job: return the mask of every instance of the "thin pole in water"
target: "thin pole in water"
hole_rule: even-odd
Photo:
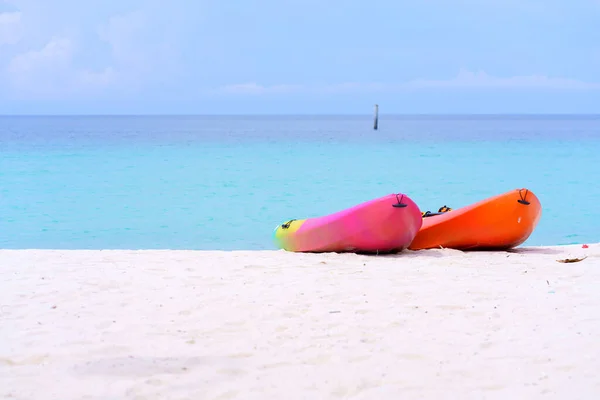
[[[378,129],[378,104],[375,104],[374,121],[374,125],[373,129],[376,130]]]

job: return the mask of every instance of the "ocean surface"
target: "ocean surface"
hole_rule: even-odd
[[[423,210],[436,210],[443,205],[457,208],[512,189],[526,187],[538,196],[544,209],[541,221],[525,245],[549,245],[600,242],[600,116],[382,116],[377,132],[372,129],[372,116],[274,116],[268,117],[184,116],[0,117],[0,248],[113,249],[274,249],[272,238],[274,227],[288,219],[325,215],[389,193],[407,193]]]

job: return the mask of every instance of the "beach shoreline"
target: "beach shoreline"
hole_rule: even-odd
[[[525,398],[594,398],[600,391],[600,352],[596,345],[600,332],[599,306],[600,244],[589,243],[586,249],[579,245],[522,247],[506,252],[464,252],[447,249],[403,252],[394,255],[306,254],[275,250],[247,251],[158,250],[0,250],[3,277],[0,298],[0,397],[19,399],[185,399],[350,398],[355,399],[418,398],[435,399],[451,397],[486,399]],[[580,262],[563,263],[556,260],[583,258]]]

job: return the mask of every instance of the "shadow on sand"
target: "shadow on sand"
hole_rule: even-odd
[[[559,254],[564,252],[562,251],[557,249],[540,247],[525,247],[523,248],[518,248],[507,250],[506,252],[510,253],[525,254]]]

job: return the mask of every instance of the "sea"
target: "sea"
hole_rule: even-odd
[[[600,116],[504,115],[426,116],[380,115],[378,130],[374,130],[372,116],[0,116],[0,249],[150,249],[253,250],[276,249],[271,237],[276,226],[289,219],[326,215],[389,193],[406,193],[424,210],[436,210],[444,204],[455,209],[515,188],[527,188],[538,196],[543,208],[541,221],[524,246],[573,244],[600,242]]]

